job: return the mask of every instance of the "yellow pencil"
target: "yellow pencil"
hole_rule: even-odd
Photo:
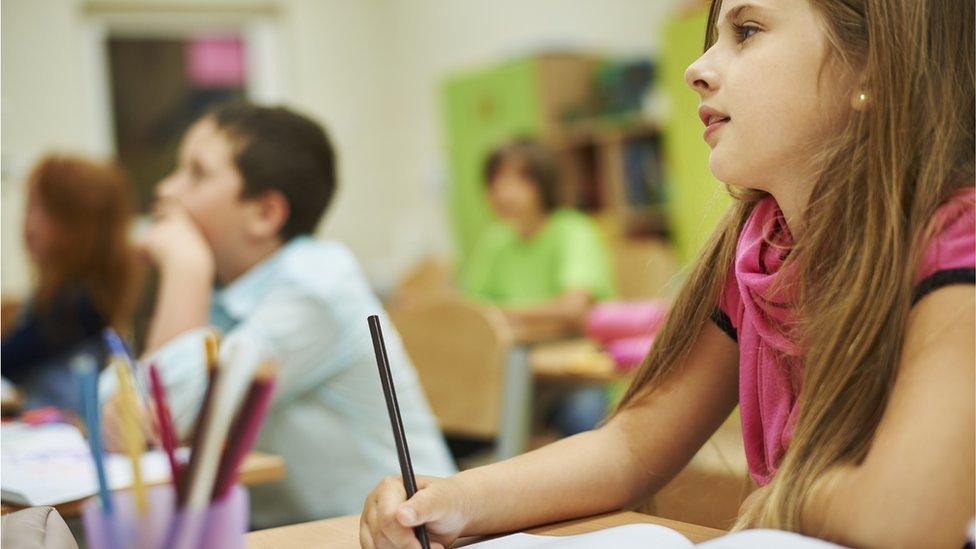
[[[145,514],[148,508],[148,499],[141,472],[141,457],[145,451],[145,441],[140,430],[138,417],[137,400],[131,372],[127,362],[116,358],[113,362],[118,378],[122,425],[122,436],[126,451],[132,463],[133,479],[133,487],[137,508],[140,514]]]
[[[219,342],[217,333],[211,332],[205,336],[205,342],[206,362],[209,371],[217,367],[219,356]]]

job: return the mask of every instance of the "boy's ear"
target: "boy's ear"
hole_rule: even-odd
[[[253,206],[248,225],[250,236],[256,239],[264,239],[277,236],[287,221],[290,214],[290,209],[288,201],[284,195],[278,190],[268,190],[258,196],[252,198]]]

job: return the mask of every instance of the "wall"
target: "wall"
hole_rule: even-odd
[[[325,121],[340,154],[341,191],[319,234],[346,242],[361,261],[369,279],[381,292],[389,289],[404,270],[427,253],[448,254],[451,246],[444,207],[445,173],[438,105],[439,87],[446,73],[544,49],[573,49],[637,56],[656,51],[660,24],[677,0],[582,0],[567,2],[560,0],[360,0],[209,0],[195,3],[202,8],[254,10],[270,7],[281,40],[278,95],[287,103]],[[23,179],[31,164],[47,150],[54,149],[98,155],[109,154],[107,125],[97,98],[102,76],[92,69],[96,52],[86,47],[93,24],[85,9],[101,5],[80,0],[3,0],[0,17],[2,116],[2,182],[0,186],[2,249],[0,287],[4,295],[25,295],[30,283],[20,243]],[[138,9],[168,4],[163,0],[116,0],[110,4]]]

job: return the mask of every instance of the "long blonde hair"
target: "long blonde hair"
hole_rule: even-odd
[[[802,510],[830,468],[859,463],[864,459],[892,389],[913,296],[913,281],[927,240],[937,228],[930,223],[936,209],[957,187],[974,184],[974,74],[973,1],[809,0],[823,21],[831,52],[828,60],[861,75],[870,103],[865,110],[852,112],[843,129],[820,153],[820,174],[803,217],[804,229],[783,266],[795,272],[797,341],[804,350],[800,411],[792,441],[764,498],[740,517],[735,527],[760,526],[800,531]],[[733,258],[740,231],[755,203],[766,193],[731,188],[735,201],[704,248],[655,343],[616,411],[624,410],[667,378],[686,355],[715,308]],[[709,12],[705,49],[711,46],[722,0],[714,0]]]

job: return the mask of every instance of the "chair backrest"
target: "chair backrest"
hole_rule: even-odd
[[[454,269],[451,263],[445,259],[432,256],[423,259],[409,269],[406,273],[397,283],[390,300],[391,308],[402,309],[416,306],[436,297],[455,293],[454,282]]]
[[[625,300],[670,297],[677,293],[677,284],[673,280],[679,269],[672,247],[661,239],[620,239],[612,244],[612,249],[618,297]]]
[[[454,296],[440,296],[412,307],[390,313],[416,369],[425,392],[442,429],[447,435],[459,435],[492,439],[498,435],[501,417],[506,361],[512,345],[512,334],[501,311],[493,306],[475,303]]]

